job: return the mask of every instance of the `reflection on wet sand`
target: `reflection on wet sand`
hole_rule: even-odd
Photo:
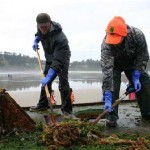
[[[30,91],[31,89],[33,90],[40,89],[40,82],[41,78],[40,73],[35,73],[33,74],[0,74],[0,87],[3,88],[7,89],[7,91]],[[98,73],[88,72],[71,72],[69,75],[69,79],[71,87],[76,89],[79,88],[79,89],[84,88],[92,88],[92,87],[96,88],[101,88],[102,76],[102,74],[97,72]],[[125,85],[128,83],[128,82],[125,76],[123,74],[122,79],[122,84]],[[54,87],[57,86],[58,88],[58,79],[57,77],[54,83]]]
[[[22,91],[26,89],[26,90],[33,87],[34,88],[39,87],[40,81],[40,77],[37,75],[31,75],[33,74],[29,75],[21,74],[20,75],[14,74],[10,76],[10,73],[9,76],[8,76],[4,74],[2,75],[0,75],[0,86],[3,88],[7,89],[7,91],[15,91],[19,90]]]
[[[8,78],[8,74],[0,74],[0,86],[1,88],[5,88],[8,92],[16,101],[19,105],[23,107],[30,106],[36,106],[37,103],[39,98],[41,85],[40,84],[41,77],[40,73],[28,73],[30,74],[23,73],[17,74],[13,73],[11,78],[12,79]],[[69,74],[69,78],[71,89],[72,87],[76,98],[75,103],[86,103],[97,102],[101,101],[102,93],[101,89],[102,75],[101,73],[85,72],[80,73],[78,72],[72,72]],[[61,104],[60,94],[58,88],[58,78],[56,78],[56,79],[53,83],[52,87],[55,92],[56,99],[57,105]],[[128,82],[125,76],[123,74],[122,79],[121,94],[125,92],[126,86]]]

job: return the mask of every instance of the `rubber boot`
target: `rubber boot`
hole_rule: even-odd
[[[71,95],[71,90],[69,87],[69,90],[62,90],[60,91],[61,99],[62,103],[61,110],[63,114],[65,113],[72,114],[72,110]]]
[[[146,86],[143,85],[141,89],[141,91],[136,94],[137,96],[138,104],[141,112],[141,116],[144,118],[150,118],[150,85],[144,85]]]

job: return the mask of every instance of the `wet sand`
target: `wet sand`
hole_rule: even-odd
[[[36,106],[36,105],[38,102],[40,94],[40,91],[25,91],[21,92],[13,91],[7,91],[12,98],[22,107],[25,107]],[[102,93],[101,89],[95,88],[88,89],[90,88],[86,89],[74,90],[75,100],[75,104],[87,103],[100,102],[102,97]],[[60,96],[60,94],[58,90],[55,90],[55,98],[58,105],[62,104],[61,103]],[[120,95],[123,94],[124,91],[122,90],[120,94]],[[127,97],[124,99],[128,99],[128,95]]]
[[[150,120],[144,120],[141,118],[141,114],[138,106],[136,101],[126,101],[126,103],[121,103],[119,106],[119,118],[117,122],[117,127],[115,128],[109,128],[105,126],[106,120],[107,119],[100,119],[98,123],[101,124],[104,128],[104,133],[107,134],[116,134],[116,132],[129,133],[133,134],[134,133],[144,134],[149,133],[150,129]],[[47,112],[31,112],[27,110],[26,111],[30,116],[31,118],[37,122],[41,122],[45,123],[45,120],[43,116],[44,114],[48,114],[48,110]],[[103,108],[103,104],[98,105],[82,106],[77,106],[73,108],[73,111],[74,113],[80,111],[90,109],[98,109],[102,110]],[[54,112],[56,112],[61,114],[61,112],[60,108],[54,108]]]
[[[117,128],[105,128],[105,132],[106,134],[120,132],[134,133],[135,131],[137,134],[137,131],[142,134],[149,132],[150,128],[150,121],[146,121],[142,120],[139,108],[136,101],[129,101],[126,103],[121,103],[119,107],[119,117],[118,124]],[[37,104],[40,93],[40,91],[17,92],[9,92],[8,90],[9,95],[22,107],[25,107],[34,106]],[[94,88],[96,89],[92,88],[90,89],[74,90],[74,92],[76,99],[75,104],[81,103],[85,103],[100,102],[101,97],[101,93],[100,89]],[[85,107],[80,106],[78,107],[74,107],[74,112],[90,108],[97,109],[103,109],[103,104],[99,104],[101,105],[93,105]],[[30,111],[26,112],[35,120],[44,121],[43,116],[43,114],[41,114],[41,115],[34,112],[28,112]],[[56,89],[55,93],[57,104],[60,104],[60,100],[59,91],[57,90]],[[105,124],[105,119],[101,119],[98,123]],[[60,109],[53,110],[61,113]],[[120,94],[120,95],[123,94],[124,90],[122,90]],[[128,96],[124,99],[129,99]]]

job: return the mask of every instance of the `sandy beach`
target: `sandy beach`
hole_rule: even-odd
[[[38,102],[39,97],[40,93],[40,91],[25,91],[21,92],[13,91],[7,91],[12,98],[22,107],[36,106],[36,105]],[[96,88],[94,88],[88,89],[90,88],[86,89],[74,90],[75,100],[74,104],[87,103],[100,102],[101,100],[102,95],[102,91],[100,89]],[[61,104],[60,95],[58,90],[55,90],[55,98],[58,105],[60,105]],[[120,95],[123,94],[124,91],[122,90],[120,94]],[[124,99],[128,99],[128,95],[127,97]]]
[[[29,91],[19,92],[11,91],[9,92],[8,90],[9,95],[22,107],[35,106],[38,102],[40,94],[40,91]],[[100,91],[97,89],[81,89],[79,90],[74,90],[75,100],[76,98],[75,103],[84,103],[99,102],[100,100]],[[60,96],[60,94],[58,90],[55,90],[55,98],[58,105],[62,104],[61,103]]]

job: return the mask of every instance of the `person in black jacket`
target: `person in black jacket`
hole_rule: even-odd
[[[121,81],[121,73],[124,72],[129,81],[130,84],[135,88],[136,92],[136,97],[138,102],[142,117],[150,119],[150,78],[146,69],[149,58],[148,49],[145,37],[142,31],[137,28],[127,25],[124,19],[119,16],[115,16],[109,23],[106,30],[106,35],[102,43],[101,48],[101,64],[103,75],[103,82],[102,86],[103,96],[105,102],[104,109],[109,109],[109,113],[106,118],[106,126],[110,127],[114,127],[117,125],[118,113],[118,106],[112,109],[112,104],[115,100],[119,98],[120,87]]]
[[[71,54],[70,49],[68,44],[68,40],[65,34],[63,33],[62,28],[60,24],[53,21],[51,19],[49,15],[45,13],[41,13],[37,16],[36,20],[37,24],[37,31],[33,45],[33,50],[37,50],[39,48],[38,45],[39,41],[40,41],[43,47],[45,55],[46,61],[45,70],[44,68],[44,73],[46,77],[42,80],[42,85],[40,97],[39,101],[36,107],[32,107],[31,106],[30,111],[35,111],[44,110],[48,108],[48,102],[47,100],[44,86],[47,85],[50,92],[51,94],[52,90],[52,86],[51,88],[52,83],[57,76],[59,77],[59,89],[61,97],[62,103],[62,108],[61,106],[62,113],[66,115],[70,115],[72,113],[71,94],[72,90],[69,85],[68,78],[68,72]]]

